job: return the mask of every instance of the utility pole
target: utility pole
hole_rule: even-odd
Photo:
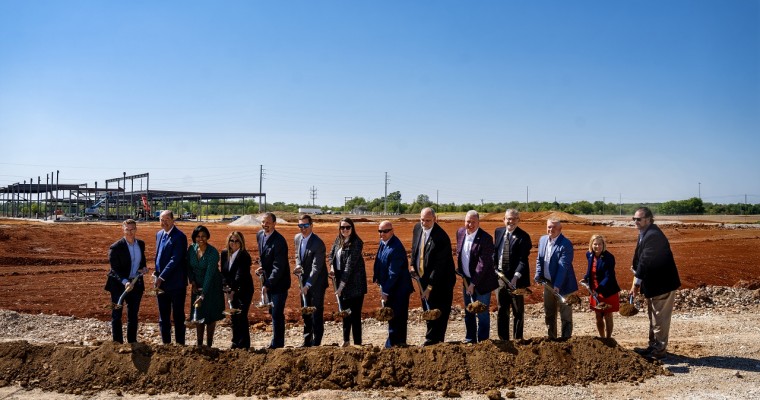
[[[345,198],[344,196],[344,212],[348,213],[347,202],[348,200],[352,200],[354,198],[350,196],[346,196]]]
[[[384,214],[387,214],[387,195],[389,180],[388,174],[389,173],[385,172],[385,186],[384,205]]]
[[[701,182],[698,182],[698,197],[701,201]]]
[[[263,165],[260,165],[260,183],[259,192],[260,196],[259,197],[259,213],[263,212],[262,211],[262,198],[261,193],[263,193],[263,188],[262,190],[263,184],[263,176],[264,172],[263,169]]]
[[[530,211],[528,210],[529,196],[529,186],[526,186],[526,202],[525,211]]]
[[[312,206],[315,206],[315,200],[317,196],[317,188],[313,186],[312,186],[310,190],[310,197],[312,201]]]
[[[439,208],[440,208],[439,201],[439,191],[437,188],[436,193],[436,207]]]
[[[622,216],[622,195],[623,194],[619,193],[619,204],[620,212],[620,216]]]
[[[602,212],[602,215],[604,215],[605,203],[606,199],[607,198],[603,196]]]

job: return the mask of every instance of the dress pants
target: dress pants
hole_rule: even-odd
[[[175,329],[175,340],[177,344],[185,345],[185,316],[184,309],[186,297],[186,287],[182,287],[177,289],[167,290],[163,293],[156,296],[159,310],[159,326],[163,343],[167,344],[171,343],[171,336],[172,318]]]
[[[362,345],[362,336],[361,313],[364,299],[364,295],[358,296],[346,299],[341,298],[341,305],[343,309],[350,309],[351,313],[350,316],[344,317],[342,322],[343,324],[343,338],[344,342],[348,342],[352,333],[353,335],[353,341],[354,345]]]
[[[250,348],[250,335],[248,314],[252,300],[253,293],[245,294],[241,295],[235,292],[232,303],[234,307],[239,308],[241,312],[230,317],[231,321],[232,339],[231,349],[235,349],[239,348],[244,349]]]
[[[426,325],[425,344],[432,344],[444,342],[446,332],[453,300],[453,287],[441,288],[431,290],[430,295],[427,302],[431,309],[437,309],[441,311],[441,315],[438,319],[430,321],[426,321]]]
[[[272,318],[272,332],[273,334],[269,348],[280,348],[284,347],[285,329],[285,321],[284,310],[287,297],[287,292],[281,293],[269,293],[268,295],[270,300],[273,304],[269,311]]]
[[[124,307],[127,307],[127,339],[128,343],[133,343],[137,342],[138,323],[138,315],[142,297],[144,292],[144,285],[138,281],[133,290],[126,295],[121,308],[112,310],[112,318],[111,322],[113,341],[123,343],[123,339],[122,318]],[[112,303],[116,304],[124,291],[124,286],[111,292],[111,297]]]
[[[410,293],[402,294],[390,294],[386,302],[386,306],[392,309],[394,316],[388,323],[388,337],[385,344],[385,348],[389,348],[393,346],[406,345],[408,322],[409,299]]]
[[[488,309],[481,313],[477,314],[477,325],[476,322],[476,315],[467,311],[466,309],[469,304],[475,301],[479,301],[489,307],[490,303],[491,293],[489,292],[485,294],[478,294],[476,290],[472,296],[467,294],[465,289],[463,287],[463,292],[465,311],[465,318],[464,316],[466,330],[465,343],[476,343],[488,339],[490,334],[490,312]]]
[[[304,315],[304,328],[303,332],[304,340],[303,345],[306,347],[317,346],[321,345],[322,338],[324,333],[324,302],[325,288],[316,288],[311,286],[305,296],[307,302],[301,306],[311,306],[316,308],[315,312],[310,315]],[[303,299],[300,301],[303,303]]]
[[[675,297],[675,290],[658,296],[647,298],[647,309],[650,322],[649,333],[649,346],[659,352],[663,352],[667,349],[671,319]]]
[[[512,294],[508,289],[505,283],[500,280],[500,286],[497,290],[496,296],[498,301],[497,324],[497,331],[500,340],[510,340],[510,311],[513,315],[513,329],[514,339],[523,339],[524,315],[524,296]]]
[[[573,328],[572,313],[572,305],[564,304],[554,295],[554,291],[548,285],[544,287],[543,295],[544,299],[545,322],[548,329],[548,337],[552,339],[557,339],[557,313],[559,309],[561,324],[561,338],[571,338]]]

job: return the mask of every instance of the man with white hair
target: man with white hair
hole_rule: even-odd
[[[557,339],[557,312],[559,308],[561,323],[561,338],[571,338],[573,326],[572,317],[572,305],[561,302],[555,294],[565,296],[578,290],[578,285],[573,268],[573,247],[571,241],[561,233],[562,227],[560,220],[556,218],[548,218],[547,223],[547,235],[542,236],[539,241],[535,280],[539,282],[543,281],[549,283],[544,286],[543,296],[544,300],[545,320],[548,330],[548,336],[552,339]]]

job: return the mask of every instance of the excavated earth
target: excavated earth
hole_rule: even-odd
[[[43,223],[0,218],[0,387],[17,385],[21,388],[88,396],[106,391],[119,395],[123,393],[256,396],[291,396],[319,390],[408,390],[408,394],[390,396],[415,397],[416,391],[433,391],[445,397],[458,397],[462,391],[486,392],[543,385],[557,386],[625,382],[637,385],[658,376],[674,375],[661,362],[648,360],[633,352],[631,343],[645,344],[646,313],[626,319],[616,314],[617,326],[627,327],[628,321],[639,321],[642,340],[633,341],[625,331],[622,342],[594,337],[593,319],[586,302],[575,307],[578,334],[566,341],[555,341],[544,338],[540,306],[542,291],[535,284],[528,298],[530,323],[526,322],[526,341],[487,341],[476,345],[462,344],[461,291],[456,291],[447,342],[436,346],[381,349],[384,325],[372,319],[380,307],[379,290],[372,284],[364,305],[367,346],[338,347],[339,327],[330,321],[325,345],[317,348],[296,348],[300,343],[298,331],[301,318],[296,285],[291,289],[285,310],[289,328],[285,349],[265,350],[270,322],[269,316],[252,307],[249,317],[255,338],[253,350],[229,350],[228,327],[219,328],[224,339],[216,339],[215,348],[158,345],[156,301],[145,296],[141,310],[140,344],[121,345],[108,342],[108,296],[104,290],[108,246],[121,236],[119,223]],[[676,311],[690,316],[694,310],[731,310],[756,309],[759,301],[760,230],[755,225],[703,222],[662,224],[674,250],[684,289],[678,292]],[[563,233],[574,242],[576,275],[580,278],[585,271],[585,252],[590,234],[601,233],[608,237],[609,249],[618,259],[618,279],[624,289],[631,284],[629,265],[635,243],[636,229],[618,222],[593,222],[565,215]],[[243,231],[254,261],[257,257],[254,235],[258,226],[231,226],[215,222],[203,222],[212,232],[210,243],[218,248],[232,229]],[[365,241],[365,256],[370,281],[377,242],[377,220],[363,219],[357,225],[359,234]],[[531,266],[539,236],[544,233],[546,215],[524,213],[522,224],[534,241]],[[419,296],[411,295],[410,344],[419,343],[425,325],[420,321]],[[157,222],[140,222],[137,235],[146,241],[149,261],[155,255],[155,244],[151,239],[159,227]],[[315,231],[329,245],[337,231],[337,219],[327,217],[317,221]],[[395,232],[409,250],[414,216],[393,220]],[[294,215],[279,216],[289,222],[276,225],[286,238],[296,234]],[[439,221],[451,237],[462,224],[460,215]],[[484,216],[481,226],[490,233],[502,224],[500,215]],[[98,325],[97,334],[66,331],[86,320]],[[61,336],[37,340],[35,328],[44,323]],[[332,290],[328,289],[325,307],[328,321],[337,309]],[[698,354],[705,346],[673,346],[674,351]],[[199,222],[181,222],[177,225],[188,235]],[[758,327],[750,326],[745,332],[757,335]],[[495,337],[495,318],[493,314],[491,338]],[[496,311],[496,300],[492,297],[491,311]],[[760,370],[758,363],[749,372]]]

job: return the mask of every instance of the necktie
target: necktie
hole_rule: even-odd
[[[424,253],[426,241],[426,235],[424,231],[423,231],[421,235],[421,241],[418,248],[419,258],[419,275],[422,276],[424,275]]]
[[[158,245],[158,249],[157,260],[161,260],[161,255],[165,246],[168,237],[168,233],[164,232],[160,240]]]
[[[509,268],[510,250],[511,234],[507,231],[503,246],[501,268],[503,272],[507,272]]]

